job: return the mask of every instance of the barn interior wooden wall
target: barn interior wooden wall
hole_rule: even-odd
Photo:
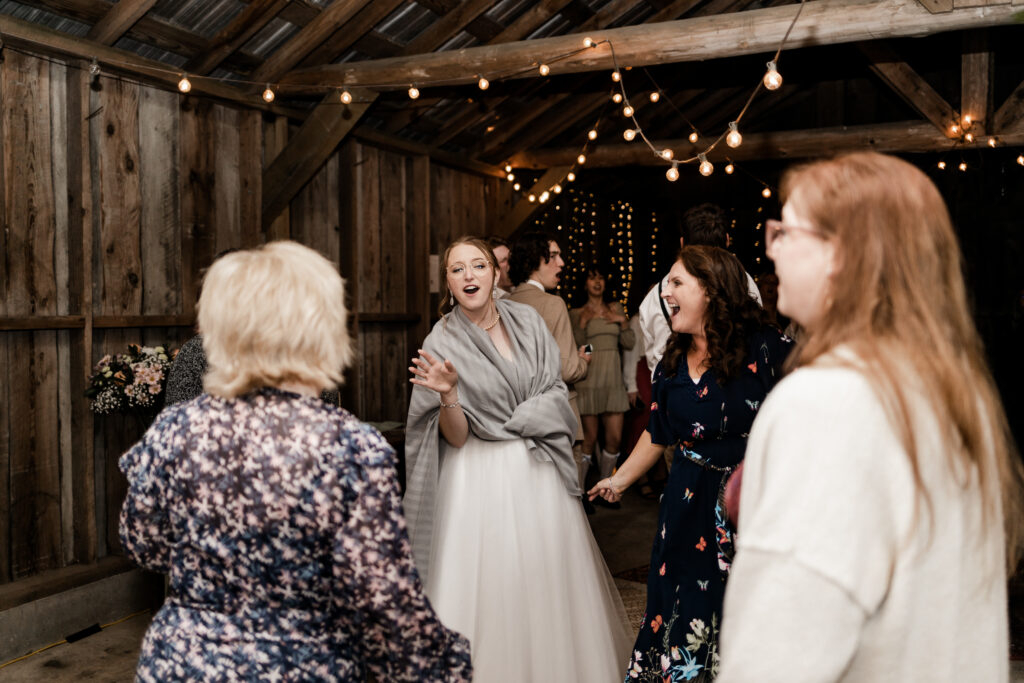
[[[436,299],[427,291],[429,256],[456,234],[482,233],[510,208],[511,191],[506,182],[437,164],[427,157],[374,147],[351,139],[339,147],[278,218],[264,227],[260,213],[262,172],[294,131],[286,119],[113,78],[94,81],[80,65],[9,51],[0,65],[0,172],[4,229],[0,234],[0,518],[0,568],[0,584],[74,564],[88,564],[118,552],[117,517],[125,486],[115,460],[141,433],[143,425],[123,416],[93,416],[83,394],[89,369],[103,354],[123,352],[129,343],[179,345],[193,334],[194,306],[203,268],[222,250],[289,238],[313,247],[339,265],[347,281],[358,353],[344,392],[344,404],[366,421],[404,421],[406,406],[405,360],[425,334]]]

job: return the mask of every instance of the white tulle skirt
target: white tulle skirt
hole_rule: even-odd
[[[485,683],[600,683],[622,682],[633,639],[619,595],[594,539],[580,501],[567,493],[552,464],[535,461],[522,440],[489,442],[471,436],[462,449],[446,449],[441,466],[435,526],[428,574],[427,593],[442,622],[471,640],[474,681]]]

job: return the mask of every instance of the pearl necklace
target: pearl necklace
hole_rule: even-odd
[[[483,331],[488,331],[493,328],[497,324],[500,319],[500,312],[496,311],[495,318],[486,326],[482,327]]]

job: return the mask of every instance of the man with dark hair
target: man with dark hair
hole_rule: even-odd
[[[573,383],[585,378],[591,356],[583,346],[576,347],[566,303],[561,297],[545,292],[557,287],[561,271],[565,264],[562,258],[559,245],[547,234],[540,232],[528,232],[519,237],[512,247],[509,268],[511,279],[516,286],[509,296],[510,300],[530,305],[538,311],[558,344],[561,361],[561,377],[568,387],[570,403],[577,417],[578,429],[576,440],[582,440],[582,431]],[[574,448],[577,465],[581,470],[579,449]]]
[[[639,322],[643,337],[645,358],[652,377],[657,364],[661,359],[667,342],[671,334],[668,312],[661,298],[661,294],[667,284],[667,275],[647,293],[638,310]],[[726,227],[726,213],[719,207],[708,202],[691,208],[684,213],[679,229],[679,243],[681,248],[685,245],[703,245],[727,248]],[[748,290],[751,297],[761,304],[761,297],[756,284],[751,276],[747,272]]]
[[[509,276],[509,268],[510,248],[508,242],[503,238],[496,236],[490,236],[486,241],[491,248],[499,268],[499,278],[497,283],[496,298],[503,298],[508,296],[512,288],[512,283]]]

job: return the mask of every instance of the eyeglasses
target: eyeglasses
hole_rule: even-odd
[[[773,246],[784,241],[790,232],[803,232],[825,239],[821,232],[812,228],[785,224],[780,221],[769,218],[766,222],[766,253],[771,254]]]

